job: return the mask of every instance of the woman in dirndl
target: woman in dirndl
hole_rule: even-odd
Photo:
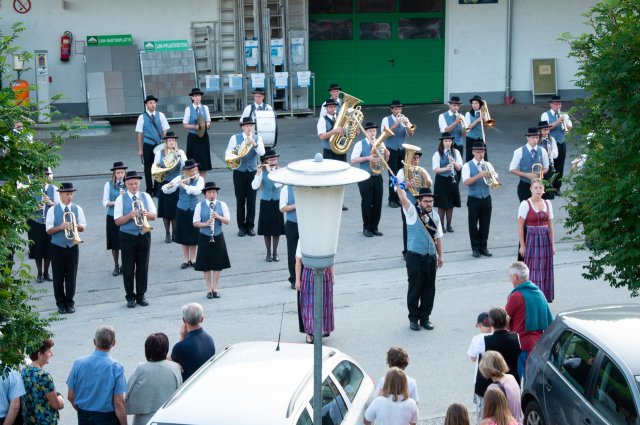
[[[554,280],[553,257],[555,253],[553,221],[554,216],[551,201],[542,199],[545,189],[543,183],[538,180],[534,180],[531,185],[532,196],[520,204],[518,215],[518,231],[520,244],[519,253],[524,257],[524,261],[530,270],[529,280],[537,285],[544,294],[548,302],[552,302],[554,298]]]
[[[187,140],[187,146],[186,151],[187,157],[195,160],[199,165],[199,170],[201,177],[206,178],[206,171],[212,170],[212,166],[210,148],[210,139],[207,131],[210,127],[211,123],[211,119],[209,110],[207,105],[201,104],[203,93],[198,87],[192,89],[189,95],[191,97],[192,105],[188,106],[185,110],[183,118],[183,124],[184,128],[189,130]],[[202,124],[207,128],[201,128]],[[199,123],[198,118],[201,118]]]
[[[107,209],[106,222],[106,238],[107,250],[111,250],[114,264],[114,269],[111,276],[117,276],[121,274],[121,268],[119,264],[120,240],[119,233],[119,226],[116,225],[114,219],[114,207],[116,199],[126,191],[124,181],[125,173],[128,168],[121,160],[114,163],[111,169],[112,173],[111,179],[104,184],[102,204]]]
[[[38,210],[32,217],[28,219],[28,238],[30,242],[28,258],[35,260],[37,271],[37,276],[36,280],[39,284],[45,281],[52,281],[49,272],[51,257],[51,235],[47,234],[46,229],[46,214],[50,208],[60,202],[59,194],[56,187],[51,184],[47,183],[43,186],[42,194],[36,195],[35,199],[38,205]],[[53,174],[51,168],[47,167],[44,174],[47,181],[53,181]]]
[[[302,262],[301,246],[299,241],[296,252],[296,263],[295,267],[296,275],[296,282],[295,286],[298,292],[298,311],[299,319],[302,323],[302,327],[301,332],[306,334],[306,343],[313,344],[314,315],[314,269],[305,266]],[[323,337],[328,337],[334,329],[333,293],[334,275],[334,271],[333,267],[329,267],[324,270],[323,281],[323,309],[322,331]]]
[[[213,182],[207,182],[202,189],[206,199],[196,205],[193,218],[193,225],[199,232],[197,258],[194,266],[194,270],[204,272],[204,276],[207,287],[207,299],[219,298],[218,285],[221,270],[231,268],[222,226],[230,224],[230,213],[226,203],[216,199],[220,188]]]
[[[178,201],[176,211],[176,218],[177,224],[174,239],[175,242],[182,245],[183,256],[184,260],[179,268],[184,269],[195,264],[196,259],[199,231],[192,225],[193,221],[194,211],[198,203],[198,199],[204,185],[204,180],[199,174],[198,164],[192,159],[188,159],[183,166],[184,174],[176,177],[167,184],[162,186],[162,193],[169,194],[178,191]]]
[[[163,138],[164,142],[161,149],[158,149],[155,154],[154,163],[160,168],[166,168],[167,170],[164,174],[162,185],[165,185],[178,176],[187,158],[183,150],[178,147],[178,138],[173,131],[168,131]],[[178,201],[178,191],[167,194],[162,191],[158,191],[158,201],[157,216],[162,218],[165,230],[165,243],[171,243],[172,239],[171,232],[175,235],[176,229],[176,209]],[[173,166],[169,169],[166,165]]]
[[[279,208],[279,201],[282,184],[273,182],[268,176],[272,171],[278,168],[277,158],[280,156],[273,149],[267,149],[263,158],[263,162],[258,169],[252,182],[252,189],[257,190],[262,187],[258,225],[258,235],[263,235],[266,248],[266,262],[279,261],[279,257],[277,252],[280,236],[284,234],[284,217]]]
[[[452,146],[453,138],[449,132],[444,132],[440,138],[438,148],[432,158],[432,169],[435,173],[434,192],[435,196],[434,207],[437,207],[443,232],[453,232],[452,221],[453,207],[457,208],[461,207],[460,193],[459,191],[460,173],[463,164],[460,152]],[[447,226],[445,226],[445,216],[446,218]]]

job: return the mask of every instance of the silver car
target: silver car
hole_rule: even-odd
[[[524,425],[592,425],[609,424],[640,425],[638,414],[640,408],[640,305],[615,305],[583,308],[561,313],[547,329],[528,357],[522,392],[522,406],[525,416]]]
[[[181,424],[198,425],[244,425],[248,424],[275,425],[303,425],[312,424],[313,366],[313,345],[280,342],[280,350],[276,351],[276,342],[246,342],[231,345],[224,348],[206,363],[158,410],[148,424],[155,425]],[[373,397],[375,385],[373,381],[352,358],[334,348],[323,347],[322,425],[336,425],[340,424],[349,425],[361,424],[366,408]]]

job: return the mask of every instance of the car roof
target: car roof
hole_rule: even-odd
[[[313,368],[313,346],[308,344],[290,343],[280,343],[280,349],[276,351],[277,342],[260,341],[234,344],[226,347],[199,369],[172,397],[158,412],[150,423],[195,424],[222,424],[243,423],[280,424],[284,423],[294,394],[301,390],[307,382],[311,383]],[[336,349],[323,346],[323,376],[327,375],[331,370],[327,362],[328,357],[348,358]],[[296,400],[301,403],[309,400]]]
[[[558,314],[568,326],[592,341],[603,349],[618,363],[626,365],[633,375],[640,375],[640,337],[640,304],[620,304],[600,306],[585,307]]]

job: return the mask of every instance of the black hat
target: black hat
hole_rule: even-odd
[[[145,104],[149,101],[154,100],[152,101],[158,102],[158,98],[152,95],[147,95],[144,101],[144,105]]]
[[[434,199],[436,195],[435,195],[430,187],[429,188],[425,187],[421,187],[419,192],[415,197],[415,198],[420,199],[420,198],[429,196],[430,197],[434,197]]]
[[[483,312],[478,315],[476,325],[481,325],[485,327],[491,327],[491,324],[489,319],[489,315],[487,312]]]
[[[451,96],[449,102],[447,103],[452,104],[461,104],[460,98],[457,96]]]
[[[176,136],[175,132],[171,131],[167,131],[165,136],[161,138],[164,140],[170,138],[177,139],[180,137]]]
[[[202,193],[205,193],[210,190],[220,190],[220,186],[219,188],[215,183],[216,182],[206,182],[202,190]]]
[[[336,105],[338,105],[338,102],[335,100],[331,98],[330,98],[325,101],[325,106]]]
[[[364,129],[367,130],[373,128],[374,128],[378,129],[379,127],[372,122],[366,122],[364,126]]]
[[[263,162],[265,159],[273,158],[281,156],[277,154],[274,148],[267,148],[266,152],[265,153],[262,157]]]
[[[204,95],[204,92],[201,91],[200,88],[196,87],[194,88],[192,88],[190,94],[189,92],[189,96],[198,95]]]
[[[252,93],[255,94],[260,94],[264,95],[265,93],[265,89],[261,87],[257,87],[253,89]]]
[[[538,129],[549,128],[550,128],[550,123],[549,125],[548,121],[539,121],[538,124]]]
[[[240,126],[247,125],[245,124],[250,124],[255,125],[255,123],[251,117],[243,117],[240,122]]]
[[[450,132],[443,132],[439,138],[438,140],[450,139],[454,139]]]
[[[539,135],[539,131],[538,128],[534,127],[530,127],[529,129],[528,127],[527,134],[526,132],[525,136],[537,136]]]
[[[402,107],[404,106],[400,100],[393,100],[390,105],[391,108],[396,107]]]
[[[118,161],[113,163],[113,167],[110,169],[111,171],[120,170],[120,169],[125,170],[129,168],[123,164],[125,163],[122,162],[122,161]]]
[[[141,180],[143,177],[136,172],[138,171],[128,171],[125,176],[124,181],[126,181],[130,179],[136,179]]]
[[[337,90],[341,90],[341,87],[336,83],[332,83],[329,88],[328,91]]]
[[[183,170],[189,170],[195,168],[199,166],[199,164],[194,161],[196,160],[191,159],[187,159],[187,161],[185,161],[183,168]]]
[[[70,183],[68,183],[64,182],[66,183],[61,183],[61,185],[58,190],[58,192],[75,192],[76,190],[73,186],[73,184],[69,182]]]
[[[480,150],[484,151],[486,150],[486,146],[484,142],[480,141],[476,141],[478,142],[474,142],[472,147],[472,151],[475,150]]]
[[[561,97],[557,95],[555,95],[551,97],[548,102],[550,103],[553,102],[561,102],[563,101]]]
[[[415,153],[414,151],[414,156],[417,155],[421,157],[423,154],[421,151],[416,151]]]
[[[484,101],[482,100],[481,96],[477,95],[474,95],[469,101],[471,104],[474,101],[478,101],[482,107],[484,105]]]
[[[51,167],[46,167],[44,173],[46,175],[48,175],[53,174],[52,171]]]

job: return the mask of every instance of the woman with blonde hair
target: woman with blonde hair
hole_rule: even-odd
[[[496,351],[489,350],[483,354],[479,366],[479,370],[483,377],[492,381],[487,390],[496,390],[504,395],[510,413],[518,424],[522,424],[523,419],[523,415],[520,402],[521,394],[519,385],[513,375],[507,373],[509,369],[502,355]]]
[[[483,412],[483,419],[480,423],[480,425],[517,425],[518,423],[513,417],[507,405],[507,400],[503,392],[500,389],[490,388],[485,393],[484,397]]]
[[[371,405],[367,408],[363,422],[365,425],[369,425],[374,422],[378,425],[415,425],[418,421],[418,410],[416,402],[409,397],[407,378],[404,372],[397,367],[390,368],[385,377],[385,383],[379,396],[375,398]]]
[[[444,425],[470,425],[470,420],[468,412],[466,406],[460,403],[452,403],[448,408],[445,416]]]

